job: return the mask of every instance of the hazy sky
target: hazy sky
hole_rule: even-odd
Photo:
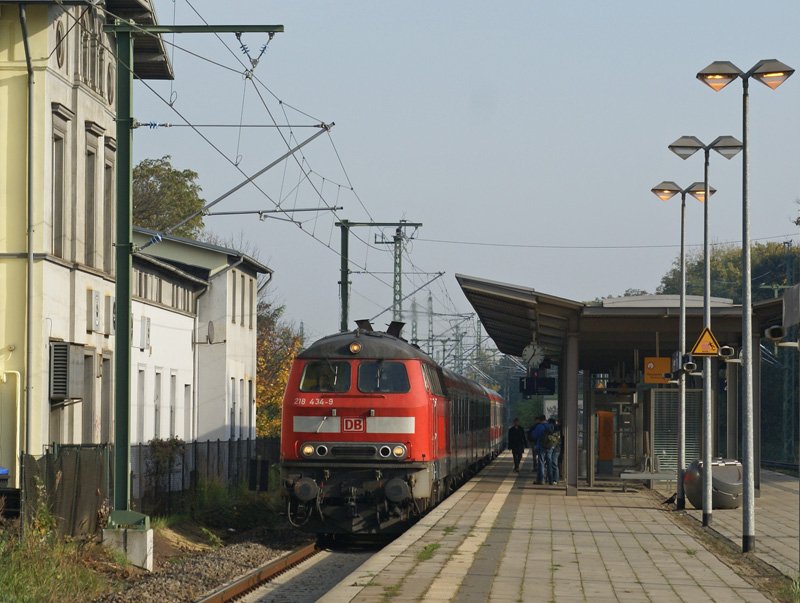
[[[741,82],[716,93],[695,79],[696,72],[715,60],[730,60],[746,71],[759,60],[774,58],[800,69],[800,3],[795,0],[760,2],[733,0],[502,2],[251,1],[155,0],[160,23],[197,24],[203,19],[213,24],[283,24],[286,33],[277,33],[247,80],[240,59],[250,65],[233,34],[213,35],[186,34],[174,37],[175,82],[147,82],[162,98],[139,82],[135,87],[134,114],[142,122],[186,123],[165,101],[192,124],[309,126],[323,121],[337,124],[290,159],[247,186],[212,208],[212,212],[339,206],[344,210],[294,214],[304,227],[255,215],[207,216],[206,227],[225,239],[245,240],[253,253],[276,272],[269,289],[297,327],[302,320],[309,340],[339,330],[339,232],[335,220],[424,223],[405,248],[403,294],[410,293],[440,271],[446,274],[431,285],[435,313],[454,314],[472,311],[455,280],[456,272],[526,286],[546,293],[582,301],[639,288],[652,292],[678,255],[680,202],[660,202],[649,190],[662,179],[686,186],[704,177],[701,152],[683,162],[666,147],[681,135],[694,135],[707,143],[725,133],[741,138]],[[800,241],[795,220],[800,196],[800,74],[775,91],[753,81],[750,90],[751,238]],[[285,141],[275,128],[199,128],[209,142],[187,127],[137,129],[134,140],[134,160],[170,154],[176,167],[197,170],[205,199],[211,201],[238,184],[252,174],[316,131],[310,127],[283,129]],[[351,320],[375,315],[392,304],[392,245],[374,243],[378,229],[356,228],[351,235]],[[712,242],[741,241],[741,155],[730,161],[712,153],[709,181],[719,191],[710,203]],[[687,245],[702,246],[702,205],[690,198],[687,204]],[[242,36],[254,59],[267,39],[263,33]],[[420,315],[419,337],[427,336],[427,318]],[[422,306],[427,305],[427,287],[415,296]],[[446,329],[446,317],[436,317],[436,332]],[[373,322],[381,326],[392,319],[389,311]]]

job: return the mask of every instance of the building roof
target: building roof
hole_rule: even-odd
[[[265,265],[253,258],[237,250],[196,240],[170,235],[163,235],[154,230],[140,227],[133,227],[133,241],[139,248],[138,253],[154,256],[175,264],[182,264],[188,272],[207,278],[219,270],[224,269],[234,264],[239,264],[244,269],[248,269],[254,272],[271,275],[273,271]],[[160,242],[145,246],[155,237],[160,237]],[[201,269],[200,272],[190,269],[191,265]]]
[[[134,63],[134,76],[138,79],[174,79],[174,74],[161,35],[138,33],[133,35]],[[112,25],[115,17],[127,20],[131,20],[140,25],[158,25],[155,8],[150,0],[106,0],[106,6],[109,13],[107,22]],[[85,0],[82,4],[86,4]]]
[[[133,264],[142,268],[145,266],[157,273],[162,274],[169,277],[177,282],[181,282],[193,290],[198,290],[208,286],[208,281],[190,273],[171,263],[160,260],[152,256],[137,252],[133,254]]]

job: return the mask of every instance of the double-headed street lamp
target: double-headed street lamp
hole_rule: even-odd
[[[680,244],[680,277],[681,281],[680,294],[679,345],[679,356],[682,364],[686,351],[685,333],[686,317],[686,280],[685,257],[685,207],[686,193],[690,194],[701,202],[705,201],[705,182],[696,182],[686,189],[681,188],[673,181],[663,181],[650,190],[663,201],[667,201],[677,194],[681,195]],[[685,425],[686,387],[685,374],[682,368],[679,372],[678,440],[677,445],[677,488],[676,503],[677,509],[681,510],[685,508],[685,495],[683,479],[685,470]],[[709,191],[712,196],[716,190],[710,186]]]
[[[710,294],[711,283],[710,274],[710,261],[708,227],[710,193],[708,181],[709,155],[712,148],[728,160],[738,154],[742,147],[741,143],[733,136],[719,136],[707,146],[694,136],[683,136],[667,147],[684,160],[700,150],[704,151],[704,225],[704,329],[711,329]],[[705,356],[703,366],[703,513],[702,526],[709,526],[712,518],[712,449],[713,443],[712,424],[711,388],[712,384],[711,357]]]
[[[751,269],[749,223],[749,180],[748,133],[749,79],[754,78],[775,90],[795,71],[778,60],[770,59],[760,61],[745,73],[729,61],[715,61],[697,74],[698,79],[716,91],[720,90],[737,78],[741,78],[743,85],[743,143],[742,210],[743,217],[742,230],[742,347],[743,414],[744,431],[743,436],[743,552],[755,550],[754,502],[753,395],[752,326]]]

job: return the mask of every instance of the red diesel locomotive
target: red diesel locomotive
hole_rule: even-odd
[[[319,534],[373,534],[398,532],[442,501],[458,485],[499,453],[504,447],[503,400],[499,395],[479,384],[440,367],[428,355],[398,336],[403,323],[392,323],[386,333],[373,331],[366,321],[357,330],[328,336],[318,341],[299,354],[292,367],[283,402],[281,444],[281,472],[289,519],[294,525]]]

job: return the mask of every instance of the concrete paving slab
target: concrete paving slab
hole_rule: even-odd
[[[388,574],[401,558],[405,579],[390,600],[461,601],[579,601],[765,601],[769,600],[704,546],[702,542],[673,522],[669,508],[660,504],[649,492],[609,488],[580,490],[578,496],[565,497],[565,488],[531,485],[529,476],[513,473],[510,454],[504,454],[396,541],[350,575],[321,600],[325,602],[366,602],[386,594],[363,586],[367,572]],[[793,530],[797,543],[797,488],[778,479],[776,508],[794,501],[795,527],[778,527],[786,516],[776,510],[774,522],[763,518],[770,530]],[[764,547],[764,554],[790,566],[798,561],[781,535],[771,547]],[[428,544],[441,544],[431,559],[421,560],[416,555]],[[715,529],[721,529],[733,521],[715,513]]]

